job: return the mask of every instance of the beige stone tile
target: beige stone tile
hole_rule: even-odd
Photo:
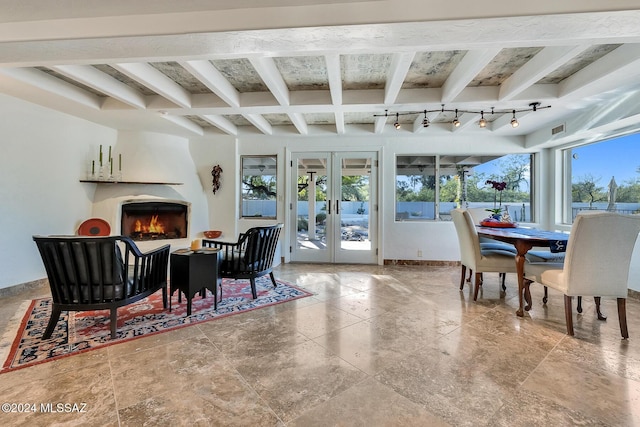
[[[533,319],[527,316],[521,317],[516,316],[514,311],[500,307],[495,307],[497,308],[475,318],[469,322],[470,326],[490,333],[499,336],[504,336],[523,346],[530,346],[544,349],[549,351],[567,334],[555,328],[549,328],[548,323]]]
[[[498,384],[472,359],[463,360],[436,348],[426,348],[418,352],[412,354],[399,363],[376,374],[374,378],[406,398],[424,407],[431,413],[450,424],[458,426],[475,426],[490,418],[503,404],[514,388],[505,388]]]
[[[0,377],[0,396],[4,390],[10,388],[17,383],[24,383],[32,381],[38,381],[45,378],[62,373],[96,366],[99,368],[108,367],[109,360],[107,348],[102,348],[68,357],[64,357],[56,360],[23,368],[2,374]]]
[[[361,371],[352,366],[314,342],[306,342],[275,354],[246,361],[236,367],[239,372],[283,421],[288,422],[298,417],[306,411],[338,395],[364,379],[366,375]]]
[[[382,426],[401,426],[405,427],[416,426],[444,427],[449,425],[420,406],[414,403],[372,379],[368,379],[309,411],[287,425],[294,427],[298,426],[302,427],[327,426],[361,427]]]
[[[174,330],[132,340],[117,344],[107,347],[110,357],[119,357],[131,353],[142,351],[156,347],[169,344],[186,339],[201,336],[202,332],[194,325],[191,325]]]
[[[330,304],[344,311],[354,315],[362,319],[369,319],[373,317],[392,310],[400,308],[404,303],[395,301],[372,292],[361,292],[354,294],[345,296],[329,301]]]
[[[299,285],[306,290],[313,293],[315,298],[321,301],[325,301],[360,292],[358,289],[344,285],[339,281],[339,277],[335,274],[330,274],[318,273],[311,275],[304,275],[298,278],[295,283]]]
[[[429,309],[425,308],[422,302],[405,305],[407,306],[383,314],[370,319],[379,328],[388,330],[391,333],[395,333],[408,336],[415,340],[424,344],[430,341],[448,333],[459,327],[462,323],[463,317],[461,313],[449,310]]]
[[[197,337],[180,341],[176,341],[166,345],[153,347],[145,350],[116,357],[111,360],[113,384],[117,401],[119,407],[128,407],[151,397],[193,382],[215,371],[226,369],[226,364],[219,350],[206,337]]]
[[[383,327],[374,322],[361,322],[313,339],[319,344],[361,370],[371,375],[397,363],[401,362],[407,355],[416,351],[423,346],[423,342],[405,334],[400,334],[395,330]]]
[[[172,426],[183,425],[209,426],[213,425],[226,426],[273,426],[284,425],[253,389],[250,388],[237,372],[224,369],[212,371],[206,375],[193,378],[194,382],[190,384],[185,383],[119,410],[121,426],[160,425]]]
[[[484,376],[492,382],[506,388],[515,388],[521,385],[531,373],[544,359],[549,352],[535,346],[523,345],[519,342],[508,337],[496,335],[466,325],[457,329],[437,340],[429,342],[429,346],[443,354],[450,355],[461,361],[468,361],[476,369],[482,371]]]
[[[569,409],[550,400],[544,397],[526,390],[515,390],[513,393],[505,397],[503,406],[495,413],[485,425],[499,427],[534,427],[567,426],[603,427],[611,425],[600,420]]]
[[[33,378],[29,381],[23,382],[10,380],[12,373],[1,375],[2,390],[0,392],[0,399],[2,403],[14,403],[31,405],[32,412],[3,412],[0,416],[3,425],[117,425],[116,406],[110,372],[107,363],[88,366],[79,366],[75,369],[57,373],[53,370],[46,370],[49,375]],[[51,404],[51,409],[47,409],[47,404]],[[59,403],[63,404],[62,408],[57,407]]]
[[[522,385],[524,389],[541,396],[563,406],[592,418],[597,418],[608,425],[625,426],[640,425],[640,382],[620,377],[601,369],[595,369],[581,363],[573,363],[563,359],[553,353],[542,362]]]
[[[322,303],[313,305],[302,309],[296,310],[292,318],[298,331],[308,338],[314,338],[359,322],[363,321],[361,318],[335,307],[329,303]]]
[[[222,352],[227,359],[233,364],[237,364],[247,359],[268,355],[303,342],[309,339],[298,331],[297,319],[299,312],[295,310],[276,311],[257,310],[237,318],[226,318],[219,321],[203,323],[198,326],[202,331]]]

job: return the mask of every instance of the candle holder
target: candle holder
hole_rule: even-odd
[[[98,175],[98,180],[103,181],[108,179],[109,174],[107,165],[103,164],[101,166],[100,164]]]

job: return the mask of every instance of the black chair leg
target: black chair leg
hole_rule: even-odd
[[[269,274],[272,282],[274,286],[275,289],[277,287],[277,283],[275,278],[273,272],[270,272]]]
[[[506,287],[505,283],[506,277],[506,273],[500,273],[501,281],[501,286],[503,291],[506,291]]]
[[[115,308],[111,308],[110,313],[110,323],[111,335],[111,339],[115,339],[116,338],[117,320],[117,308],[113,307]]]
[[[463,290],[465,281],[466,271],[466,267],[465,265],[461,265],[461,273],[460,286],[460,290]]]
[[[601,309],[601,305],[600,307],[601,301],[601,297],[594,297],[594,301],[596,306],[596,311],[598,320],[605,321],[606,321],[607,317],[602,314]]]
[[[578,296],[577,299],[577,311],[578,313],[582,313],[583,309],[582,308],[582,296]]]
[[[251,277],[253,278],[250,278],[251,288],[253,299],[257,299],[257,293],[256,289],[255,278]]]
[[[56,326],[60,316],[62,310],[56,306],[52,307],[52,312],[46,329],[43,335],[43,339],[49,339],[51,336]]]

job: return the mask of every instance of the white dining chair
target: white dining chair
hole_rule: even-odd
[[[507,243],[499,242],[495,240],[483,237],[479,237],[481,249],[498,250],[502,250],[510,252],[517,253],[515,246]],[[485,219],[490,216],[490,212],[487,211],[486,208],[480,207],[482,208],[466,208],[470,215],[475,226],[476,225],[480,225],[481,221]]]
[[[473,299],[477,300],[479,289],[483,282],[483,272],[496,272],[501,274],[502,284],[502,290],[506,289],[504,282],[506,273],[516,273],[515,254],[509,251],[488,249],[481,249],[480,244],[479,237],[472,218],[469,212],[464,209],[453,209],[451,214],[457,233],[460,250],[462,272],[461,270],[460,291],[464,288],[466,269],[468,268],[475,273],[474,295]]]
[[[568,335],[574,335],[572,308],[572,296],[594,296],[598,318],[605,319],[600,310],[600,297],[616,297],[621,334],[624,339],[629,337],[626,319],[626,299],[628,292],[628,278],[634,246],[640,232],[640,215],[624,215],[611,212],[583,212],[578,214],[573,224],[568,242],[564,263],[525,263],[525,286],[529,286],[531,282],[537,282],[564,294],[566,326]]]

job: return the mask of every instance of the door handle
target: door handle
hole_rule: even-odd
[[[328,215],[331,215],[331,200],[328,200],[327,203],[328,211]]]
[[[340,213],[340,205],[339,207],[340,200],[338,200],[340,199],[336,200],[336,214],[339,215]]]

